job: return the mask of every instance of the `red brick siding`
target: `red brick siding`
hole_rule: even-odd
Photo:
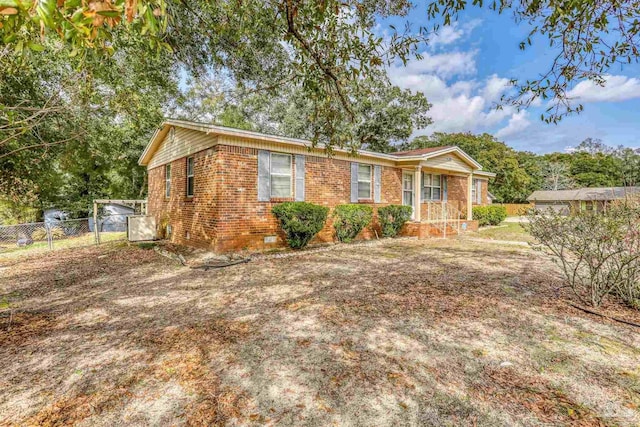
[[[217,189],[217,180],[207,178],[214,176],[215,166],[215,152],[211,149],[194,154],[194,197],[186,197],[186,157],[171,162],[171,188],[169,200],[165,196],[165,164],[148,171],[149,192],[149,213],[154,215],[159,226],[163,223],[171,224],[172,231],[172,241],[198,246],[208,247],[216,238],[217,197],[215,197]]]
[[[448,188],[448,200],[461,202],[465,208],[468,198],[468,178],[463,176],[449,176],[447,180]]]
[[[284,245],[284,236],[271,210],[274,205],[285,200],[293,200],[293,190],[291,198],[259,202],[257,192],[258,166],[257,149],[222,145],[194,154],[195,179],[194,198],[186,198],[186,157],[172,162],[171,197],[167,200],[164,196],[164,166],[149,170],[149,213],[155,215],[159,225],[165,218],[172,228],[171,241],[181,244],[210,248],[219,252],[225,252],[246,249],[265,249]],[[312,243],[334,241],[334,234],[331,218],[333,208],[339,204],[350,203],[350,161],[306,155],[305,160],[305,201],[325,206],[331,209],[327,223]],[[381,203],[376,204],[371,200],[361,202],[376,207],[391,204],[401,204],[402,169],[382,166],[382,178]],[[466,183],[466,178],[449,177],[449,201],[456,200],[458,181]],[[374,216],[374,223],[361,233],[360,239],[374,238],[377,222]],[[276,243],[264,243],[265,236],[276,236]],[[295,176],[295,156],[293,156],[293,172]]]
[[[444,237],[442,225],[443,224],[420,222],[411,222],[406,224],[401,231],[400,236],[412,236],[417,237],[420,239],[424,239],[432,237]],[[472,220],[462,220],[460,223],[461,232],[468,231],[478,231],[478,221]],[[457,231],[454,225],[447,225],[446,229],[447,231],[447,236],[456,236]],[[461,228],[465,226],[464,230]]]
[[[482,205],[487,205],[488,203],[488,180],[481,180],[481,197]]]
[[[265,236],[278,234],[277,222],[271,213],[271,208],[275,203],[258,201],[257,187],[258,167],[256,149],[219,145],[216,149],[216,172],[214,178],[220,183],[218,192],[216,196],[219,200],[220,208],[217,233],[218,239],[215,245],[215,250],[225,251],[256,247],[258,242],[264,242]],[[294,165],[292,174],[296,174]],[[279,199],[281,201],[294,199]]]
[[[215,245],[215,249],[222,252],[243,249],[260,249],[284,245],[284,236],[275,217],[270,212],[274,205],[287,199],[280,199],[269,202],[259,202],[257,195],[257,150],[218,145],[218,174],[228,175],[221,182],[222,193],[218,196],[220,201],[221,215],[217,231],[218,240]],[[326,225],[311,243],[334,242],[334,233],[331,217],[333,208],[340,204],[350,203],[350,161],[331,159],[315,156],[305,156],[305,201],[328,207],[330,211]],[[382,167],[382,181],[381,204],[375,204],[370,200],[361,202],[374,206],[400,203],[400,187],[401,169]],[[363,231],[361,238],[371,238],[375,235],[371,228]],[[265,236],[276,236],[276,243],[264,243]],[[295,176],[295,156],[293,172]]]

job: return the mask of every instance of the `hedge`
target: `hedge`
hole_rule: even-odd
[[[373,211],[372,206],[355,204],[344,204],[336,206],[333,215],[333,223],[337,239],[342,242],[350,242],[371,222],[373,215]]]
[[[305,247],[309,242],[324,226],[329,208],[305,202],[284,202],[273,207],[272,212],[279,221],[282,228],[285,234],[288,245],[294,249],[300,249]]]
[[[381,227],[382,235],[385,237],[396,237],[404,224],[411,218],[412,212],[412,206],[396,205],[389,205],[389,206],[378,208],[378,217]]]
[[[477,220],[480,226],[493,225],[497,225],[506,219],[507,215],[507,209],[503,206],[490,205],[486,206],[479,206],[473,207],[473,220]]]

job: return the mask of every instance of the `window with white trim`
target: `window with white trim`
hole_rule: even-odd
[[[471,199],[474,203],[477,199],[476,190],[476,181],[477,181],[476,179],[472,179],[471,198]]]
[[[431,201],[440,201],[442,196],[442,176],[439,174],[422,174],[422,200]]]
[[[171,183],[171,166],[172,165],[168,164],[165,167],[165,197],[168,198],[170,197]]]
[[[478,182],[479,180],[474,178],[472,181],[471,199],[473,203],[478,203],[478,198],[477,200],[478,195],[477,194]]]
[[[358,199],[371,199],[372,197],[371,193],[372,175],[372,166],[370,165],[358,164]]]
[[[188,157],[186,167],[186,193],[187,197],[192,197],[194,194],[194,157]]]
[[[270,155],[270,180],[271,198],[288,198],[292,196],[292,156],[288,154],[275,153],[271,152]]]

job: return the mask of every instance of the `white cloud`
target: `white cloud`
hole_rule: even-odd
[[[442,26],[439,30],[429,37],[428,44],[431,49],[434,49],[441,46],[446,46],[465,39],[476,27],[480,25],[482,21],[478,19],[476,19],[463,24],[462,25],[458,22],[454,22],[449,25]]]
[[[448,45],[453,43],[459,40],[464,36],[464,32],[462,28],[459,27],[455,21],[452,25],[445,26],[431,36],[430,35],[428,43],[430,47],[435,47],[441,45]]]
[[[520,133],[531,125],[531,121],[527,119],[528,113],[525,109],[512,114],[506,126],[499,130],[495,133],[495,137],[499,139],[503,139],[503,138],[516,135]]]
[[[422,52],[422,58],[418,60],[412,60],[405,67],[401,64],[391,68],[389,74],[392,78],[396,74],[404,75],[427,74],[433,74],[448,79],[457,76],[471,75],[476,73],[476,67],[475,58],[477,50],[464,52],[455,52],[436,54],[431,54],[427,52]]]
[[[488,79],[483,92],[483,97],[487,100],[491,102],[495,102],[500,100],[501,96],[506,92],[510,84],[510,79],[498,77],[495,73]]]
[[[609,75],[605,77],[605,85],[601,86],[589,80],[582,81],[575,86],[567,95],[579,102],[610,102],[623,101],[636,98],[640,98],[640,79],[617,75]]]
[[[514,113],[514,108],[507,106],[499,111],[493,108],[495,102],[508,88],[508,79],[503,79],[495,75],[489,77],[486,81],[466,80],[461,80],[448,84],[444,78],[433,74],[411,72],[417,68],[411,66],[406,68],[397,67],[389,70],[390,77],[393,83],[403,88],[423,92],[432,105],[429,113],[434,123],[424,130],[417,130],[417,134],[426,134],[434,132],[450,132],[483,131],[497,125]]]
[[[583,140],[588,137],[599,138],[605,140],[609,139],[610,135],[606,129],[602,128],[593,115],[589,111],[580,115],[567,117],[554,126],[535,119],[531,117],[531,124],[523,131],[514,134],[504,139],[508,144],[519,150],[527,150],[541,153],[562,151],[576,146]]]
[[[434,102],[432,107],[429,113],[435,123],[426,130],[432,132],[445,132],[468,131],[477,129],[481,124],[485,115],[483,111],[485,108],[485,103],[482,97],[476,96],[470,97],[463,94],[458,96],[448,98],[438,102]]]

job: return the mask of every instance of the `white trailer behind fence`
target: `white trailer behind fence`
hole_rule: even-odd
[[[155,221],[146,215],[147,200],[122,200],[100,199],[94,201],[92,214],[92,218],[67,219],[66,214],[53,217],[49,215],[43,222],[39,222],[11,225],[0,225],[0,253],[13,253],[17,255],[57,249],[92,245],[107,241],[124,240],[129,237],[129,218],[135,218],[135,238],[131,241],[151,240],[155,239]]]

